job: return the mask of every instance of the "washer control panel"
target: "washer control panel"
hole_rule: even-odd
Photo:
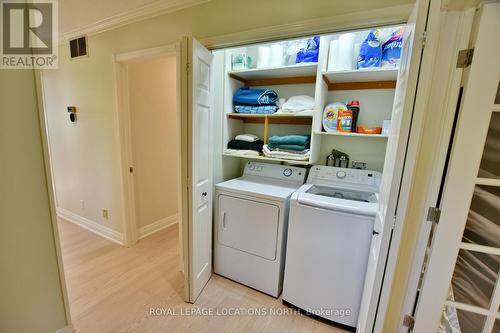
[[[243,176],[256,176],[280,180],[287,181],[300,184],[304,183],[306,175],[306,169],[304,168],[282,165],[256,162],[248,161],[245,166]]]
[[[310,169],[307,181],[309,183],[332,183],[332,185],[339,184],[346,184],[362,186],[367,186],[376,188],[380,187],[381,173],[376,171],[353,169],[324,166],[314,166]]]

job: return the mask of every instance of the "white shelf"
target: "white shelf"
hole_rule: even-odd
[[[285,162],[290,164],[303,165],[308,165],[311,163],[308,161],[301,161],[285,159],[275,158],[263,156],[254,156],[241,154],[241,155],[230,153],[232,154],[226,153],[221,154],[224,156],[232,157],[249,159],[256,160],[272,161],[281,162]]]
[[[230,76],[238,78],[245,81],[254,80],[283,78],[316,76],[317,72],[317,63],[302,63],[300,64],[274,67],[250,69],[230,71],[229,74]]]
[[[357,70],[337,71],[331,71],[323,73],[324,77],[326,77],[330,83],[362,82],[385,81],[397,80],[398,68],[374,68],[372,69],[361,69]]]
[[[373,138],[377,138],[386,139],[389,137],[387,135],[379,134],[371,134],[353,133],[333,132],[314,132],[314,134],[331,136],[335,136],[354,137]]]

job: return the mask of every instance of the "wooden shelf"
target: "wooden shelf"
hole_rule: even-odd
[[[232,157],[249,159],[256,160],[273,161],[280,162],[284,162],[289,164],[302,165],[307,165],[312,164],[308,161],[300,161],[284,159],[275,158],[263,156],[253,156],[241,154],[242,155],[234,154],[224,153],[221,155],[225,156]]]
[[[286,84],[295,84],[314,83],[316,82],[317,68],[317,63],[304,63],[294,65],[251,69],[231,71],[229,72],[229,76],[234,79],[241,81],[247,86],[279,85]]]
[[[378,68],[376,69],[367,69],[343,71],[332,71],[323,73],[323,79],[327,84],[329,90],[345,90],[368,89],[390,89],[396,87],[396,81],[399,68]]]
[[[355,137],[372,138],[376,138],[387,139],[388,137],[387,135],[379,134],[372,134],[352,133],[332,132],[314,132],[314,134],[321,135],[347,137]]]
[[[284,113],[266,114],[255,114],[233,113],[228,113],[227,115],[229,119],[236,119],[241,120],[246,123],[266,123],[266,117],[267,119],[267,123],[272,124],[279,124],[302,125],[312,125],[312,113],[306,114],[288,114]]]

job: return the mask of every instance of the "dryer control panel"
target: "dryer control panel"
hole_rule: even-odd
[[[255,176],[285,181],[298,184],[303,184],[305,180],[306,173],[306,169],[304,168],[283,165],[264,163],[260,163],[256,162],[248,161],[245,166],[243,176]]]
[[[381,173],[376,171],[342,168],[316,165],[311,168],[307,179],[307,183],[331,185],[332,186],[343,186],[347,185],[363,187],[367,187],[377,192],[380,185],[381,177]]]

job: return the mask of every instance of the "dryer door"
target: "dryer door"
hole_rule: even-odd
[[[275,260],[276,256],[278,235],[278,231],[280,216],[280,210],[278,206],[267,203],[224,195],[219,195],[218,200],[219,211],[218,212],[218,242],[223,245],[261,257],[270,260]]]

